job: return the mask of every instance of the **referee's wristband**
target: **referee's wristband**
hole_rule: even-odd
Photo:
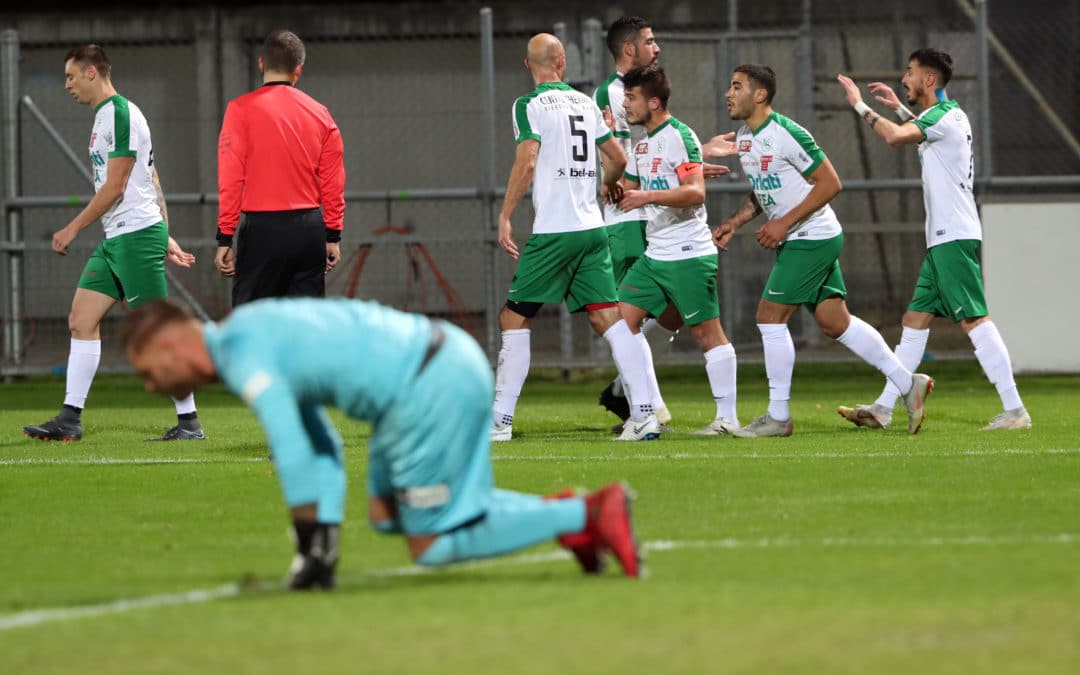
[[[340,242],[341,238],[342,231],[340,230],[330,228],[326,228],[326,243],[336,243]]]
[[[233,243],[233,234],[224,234],[219,230],[216,235],[216,239],[219,246],[224,247],[232,247]]]

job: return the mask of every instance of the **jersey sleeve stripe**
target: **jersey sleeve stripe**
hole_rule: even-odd
[[[519,133],[516,142],[520,143],[525,140],[540,140],[540,135],[534,132],[529,121],[527,107],[533,96],[523,96],[516,100],[514,108],[515,118],[518,128]]]
[[[121,157],[135,157],[138,153],[130,148],[130,113],[126,99],[116,96],[113,100],[115,144],[114,149],[108,153],[108,158]]]
[[[595,142],[597,146],[609,140],[613,137],[613,132],[609,132],[602,136],[597,138]]]
[[[927,139],[926,131],[932,126],[940,121],[944,116],[953,106],[946,105],[948,103],[941,103],[929,109],[923,114],[911,121],[921,130],[923,140]]]
[[[686,150],[688,162],[694,162],[699,163],[702,161],[701,150],[690,128],[681,123],[671,125],[679,132]]]
[[[790,119],[780,115],[776,115],[776,121],[796,142],[802,150],[813,161],[806,169],[801,171],[803,176],[809,176],[823,163],[826,158],[824,151],[820,148],[807,130]]]
[[[628,172],[624,172],[624,179],[631,182],[640,183],[640,177],[634,174]]]
[[[620,138],[630,138],[631,136],[630,131],[625,131],[617,130],[613,132],[615,137]]]

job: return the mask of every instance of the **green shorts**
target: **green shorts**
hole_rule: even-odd
[[[644,310],[656,318],[671,304],[675,305],[686,325],[691,326],[719,317],[719,307],[717,293],[717,256],[713,254],[694,258],[676,261],[659,261],[642,255],[627,273],[619,286],[619,300]]]
[[[508,293],[508,299],[513,302],[558,303],[565,302],[569,311],[576,312],[591,304],[614,303],[618,300],[613,274],[606,229],[601,227],[582,231],[532,235],[525,244]]]
[[[982,243],[978,240],[956,240],[929,248],[919,274],[913,297],[907,308],[911,311],[927,313],[950,318],[955,321],[978,318],[988,315],[983,284],[979,254]]]
[[[812,312],[823,301],[832,297],[846,297],[846,290],[839,264],[839,258],[843,245],[843,234],[824,240],[796,240],[783,243],[777,253],[777,258],[761,297],[773,303],[788,305],[806,305]]]
[[[646,246],[646,233],[647,221],[627,221],[608,226],[607,231],[615,281],[618,284],[633,265],[644,254]]]
[[[126,301],[129,307],[134,308],[149,300],[166,297],[168,293],[164,268],[164,263],[168,242],[168,229],[163,221],[150,227],[104,240],[89,258],[78,283],[78,287],[104,294],[119,301]]]

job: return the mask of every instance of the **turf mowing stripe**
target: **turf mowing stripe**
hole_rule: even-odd
[[[642,543],[643,551],[656,553],[678,550],[793,548],[812,547],[925,547],[948,546],[997,546],[1039,544],[1080,544],[1080,533],[1061,533],[1056,535],[1012,536],[991,537],[978,535],[962,537],[892,538],[826,538],[815,540],[784,538],[698,540],[660,540]],[[129,612],[138,609],[211,602],[259,590],[278,590],[279,586],[270,584],[246,585],[231,584],[210,589],[195,590],[183,593],[146,596],[139,598],[123,599],[100,604],[24,611],[0,617],[0,631],[64,621]],[[444,572],[448,569],[479,569],[509,564],[518,565],[538,564],[571,559],[567,551],[514,556],[462,563],[448,568],[426,568],[414,565],[363,572],[363,576],[378,578],[412,576]]]

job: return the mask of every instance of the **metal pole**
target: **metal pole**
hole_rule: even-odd
[[[738,0],[728,0],[728,32],[735,33],[738,29]]]
[[[495,211],[495,194],[497,187],[495,96],[493,17],[491,7],[484,7],[480,9],[481,73],[483,97],[483,134],[486,138],[486,158],[485,193],[483,198],[484,214],[489,232],[497,233],[498,227]],[[500,253],[496,238],[489,245],[489,253],[487,263],[487,282],[488,297],[486,323],[488,354],[493,357],[498,351],[498,318],[500,297],[498,287],[498,257]]]
[[[58,131],[36,105],[27,94],[21,100],[23,105],[31,115],[41,126],[46,133],[76,169],[90,184],[92,188],[94,187],[92,174],[88,168]]]
[[[20,48],[18,31],[11,29],[0,32],[0,124],[2,128],[2,143],[4,162],[4,183],[3,192],[5,200],[17,197],[20,191],[20,161],[19,130]],[[7,251],[7,285],[8,297],[6,303],[4,339],[4,363],[16,365],[21,364],[23,298],[22,275],[23,252],[13,248]],[[21,214],[15,209],[5,207],[6,232],[9,243],[14,245],[22,241]]]
[[[978,55],[979,121],[979,168],[980,177],[986,178],[992,176],[992,143],[990,101],[991,77],[990,70],[988,13],[987,0],[975,0],[976,16],[976,34]]]

